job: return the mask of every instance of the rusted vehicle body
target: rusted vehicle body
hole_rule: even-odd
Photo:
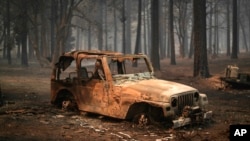
[[[124,55],[118,52],[98,51],[75,51],[66,53],[60,57],[58,63],[56,63],[51,76],[51,102],[59,106],[66,108],[70,105],[76,106],[79,110],[121,119],[132,119],[140,124],[147,124],[151,121],[158,121],[171,120],[175,127],[179,127],[190,123],[199,118],[199,120],[206,119],[212,115],[211,111],[206,112],[206,106],[208,103],[207,96],[198,92],[196,89],[189,86],[173,82],[157,79],[154,75],[154,70],[149,60],[146,55],[139,54],[135,55]]]

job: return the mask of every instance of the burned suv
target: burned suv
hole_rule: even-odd
[[[81,111],[88,112],[121,119],[130,119],[140,124],[147,124],[151,121],[166,121],[170,119],[174,128],[202,120],[211,117],[211,111],[206,112],[206,106],[208,103],[207,96],[198,92],[196,89],[186,85],[169,81],[157,79],[154,75],[154,70],[147,56],[142,54],[130,55],[126,55],[117,52],[101,51],[72,51],[60,56],[58,63],[55,64],[51,77],[51,102],[54,104],[66,109],[76,107]]]

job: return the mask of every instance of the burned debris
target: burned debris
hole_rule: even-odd
[[[224,76],[221,77],[222,82],[224,82],[225,87],[239,88],[248,89],[250,88],[250,72],[241,72],[237,66],[229,65],[228,64],[227,68],[225,68]]]

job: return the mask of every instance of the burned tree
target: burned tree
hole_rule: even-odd
[[[174,25],[173,20],[173,0],[170,0],[169,3],[169,10],[170,8],[169,13],[169,32],[170,36],[169,34],[169,39],[171,51],[171,56],[170,60],[171,58],[170,64],[172,65],[176,65],[175,54],[175,46],[174,37],[174,33],[173,29],[174,29],[173,23]]]
[[[232,37],[233,35],[232,48],[232,52],[231,57],[232,59],[236,59],[238,58],[237,53],[238,55],[238,27],[237,23],[238,25],[237,10],[237,0],[233,0],[233,5],[232,3],[233,7],[233,20],[232,18],[233,22],[233,28],[232,32],[233,30],[233,34]]]
[[[151,60],[155,69],[158,70],[160,70],[160,66],[159,49],[159,9],[158,11],[159,5],[159,0],[151,0],[152,9],[151,10],[151,18],[152,16],[151,21],[152,36],[152,41],[151,45],[152,43],[151,56]]]
[[[194,61],[193,76],[195,77],[199,76],[207,78],[208,76],[209,78],[209,72],[207,58],[206,36],[206,0],[194,0],[193,3],[193,12],[194,24],[193,28],[194,28],[193,32],[194,36]]]
[[[55,17],[59,17],[53,20],[55,20],[56,42],[53,53],[52,63],[56,62],[58,58],[61,53],[65,52],[65,47],[67,39],[69,36],[70,35],[71,21],[73,17],[73,11],[81,1],[81,0],[72,0],[68,1],[55,1],[55,6],[57,11],[56,11],[58,15]]]

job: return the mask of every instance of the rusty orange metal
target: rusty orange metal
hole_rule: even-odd
[[[177,117],[182,117],[183,109],[187,109],[187,106],[196,108],[189,108],[192,112],[196,111],[202,114],[204,114],[206,110],[205,108],[208,103],[206,94],[201,94],[195,88],[175,82],[157,79],[154,75],[154,70],[151,63],[146,55],[141,54],[127,55],[118,52],[104,51],[74,51],[66,53],[60,57],[58,62],[53,69],[51,77],[51,102],[60,106],[66,101],[75,102],[75,104],[79,110],[121,119],[135,119],[138,115],[159,121],[169,119],[175,120],[174,122],[178,128],[180,123]],[[190,114],[190,121],[192,121]]]

